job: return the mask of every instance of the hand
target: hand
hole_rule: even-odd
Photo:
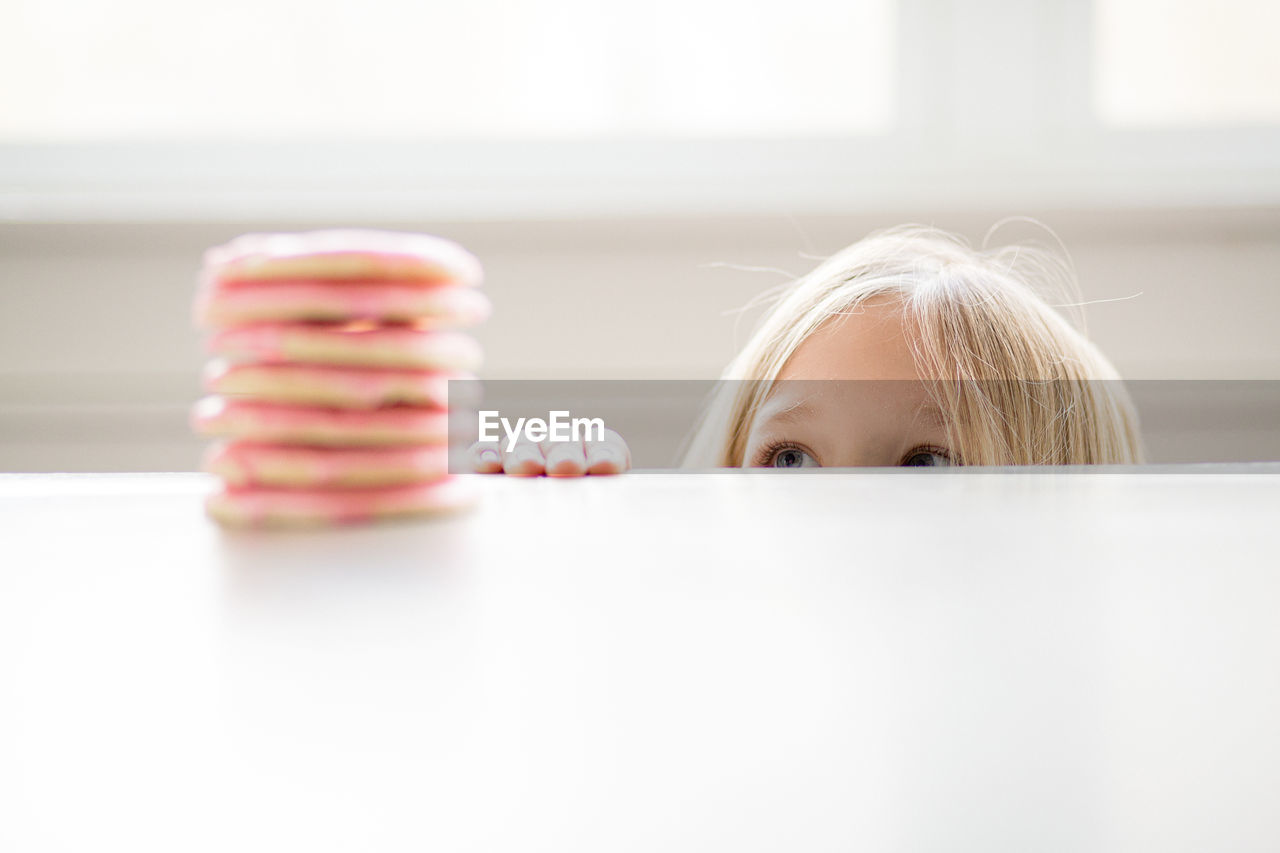
[[[629,448],[621,436],[614,430],[606,429],[602,441],[546,441],[539,443],[520,438],[509,453],[498,441],[475,442],[470,449],[473,470],[477,473],[503,473],[513,476],[579,477],[586,475],[613,475],[622,473],[632,467]]]

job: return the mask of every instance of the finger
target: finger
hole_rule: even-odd
[[[510,451],[505,451],[503,455],[503,469],[506,475],[528,477],[543,475],[545,469],[544,457],[538,444],[521,437]]]
[[[579,477],[587,474],[587,465],[586,452],[582,441],[548,441],[542,443],[541,447],[545,462],[545,474],[550,477]]]
[[[503,460],[500,445],[495,441],[473,443],[468,451],[471,462],[471,467],[474,472],[483,474],[498,473],[503,470]]]
[[[624,439],[614,430],[606,429],[602,441],[587,441],[586,446],[586,456],[587,472],[592,475],[608,475],[619,474],[629,469],[631,464],[630,451]]]

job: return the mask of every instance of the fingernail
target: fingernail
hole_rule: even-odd
[[[598,461],[611,461],[615,462],[619,459],[616,454],[612,449],[607,448],[603,448],[590,453],[589,457],[593,462]]]
[[[479,461],[484,462],[496,462],[500,461],[499,455],[495,450],[489,449],[481,450],[479,457]]]

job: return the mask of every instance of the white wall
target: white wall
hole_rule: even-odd
[[[799,275],[816,263],[802,256],[828,254],[876,228],[911,221],[951,228],[976,241],[1004,214],[906,210],[854,216],[667,218],[487,223],[403,223],[388,225],[450,235],[476,252],[485,263],[496,315],[478,334],[488,353],[484,376],[495,378],[704,378],[716,376],[750,328],[755,312],[733,312],[763,290],[787,280],[782,273],[735,270],[717,264],[777,268]],[[188,315],[201,250],[247,230],[290,228],[291,222],[227,224],[0,224],[0,470],[153,470],[194,468],[200,443],[186,433],[185,410],[199,392],[200,343]],[[1074,256],[1084,300],[1108,300],[1087,308],[1090,332],[1129,378],[1280,378],[1280,274],[1280,208],[1212,210],[1025,211],[1054,228]],[[1018,225],[1003,233],[1014,240],[1044,233]]]

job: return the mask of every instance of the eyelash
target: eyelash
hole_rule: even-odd
[[[929,453],[939,455],[946,459],[953,465],[959,465],[960,461],[953,453],[945,448],[934,445],[922,445],[911,449],[900,459],[898,465],[901,466],[906,460],[919,453]]]
[[[812,452],[793,442],[783,440],[772,442],[766,445],[757,452],[753,460],[753,467],[772,467],[777,455],[784,450],[797,450],[817,459]]]
[[[753,460],[753,467],[771,467],[776,458],[777,454],[784,450],[798,450],[813,457],[812,452],[801,446],[789,441],[775,441],[766,445],[757,452]],[[961,464],[958,458],[950,451],[945,448],[934,445],[921,445],[908,450],[899,461],[897,466],[901,466],[906,460],[919,453],[931,453],[939,455],[947,459],[954,465]]]

